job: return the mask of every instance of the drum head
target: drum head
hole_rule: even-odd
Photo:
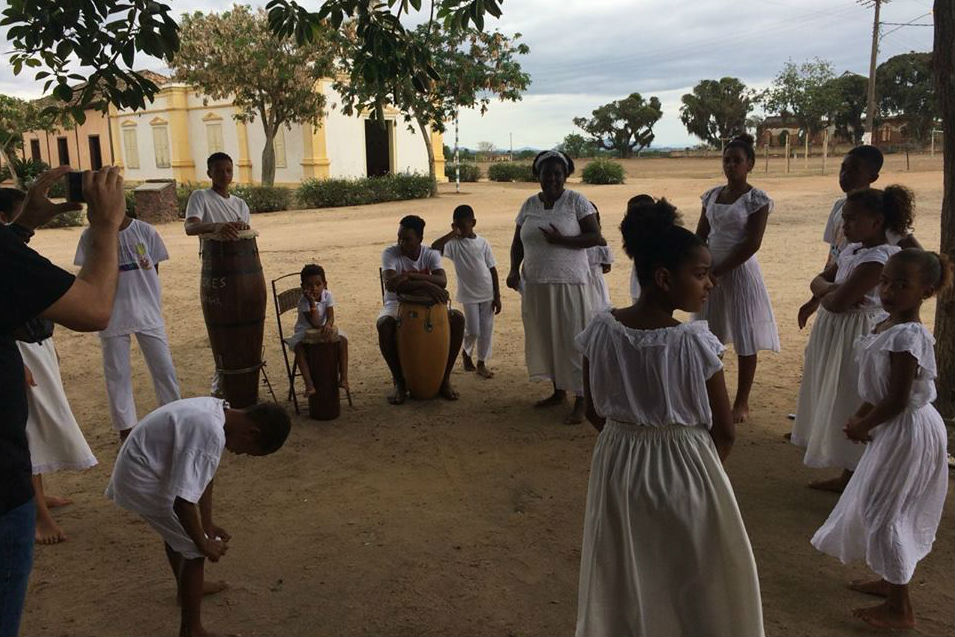
[[[206,233],[198,235],[199,238],[204,240],[221,241],[233,241],[233,239],[226,239],[219,233]],[[258,236],[258,232],[250,228],[251,229],[241,230],[237,232],[238,235],[236,240],[252,239]]]
[[[333,327],[331,332],[326,334],[323,330],[315,328],[306,329],[302,342],[308,344],[336,342],[340,340],[337,327]]]
[[[402,294],[398,295],[399,303],[428,306],[433,306],[438,304],[432,297],[425,295],[419,295]]]

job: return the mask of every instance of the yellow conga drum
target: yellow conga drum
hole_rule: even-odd
[[[416,399],[431,399],[439,394],[448,360],[450,345],[450,327],[447,306],[428,297],[403,296],[399,297],[399,309],[397,323],[397,345],[399,358],[406,385],[412,397]]]

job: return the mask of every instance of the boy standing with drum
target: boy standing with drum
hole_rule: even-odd
[[[385,290],[383,300],[384,305],[377,320],[380,350],[392,374],[395,392],[388,399],[391,404],[401,404],[405,402],[408,393],[398,353],[397,337],[399,305],[399,295],[412,295],[429,298],[436,304],[446,305],[449,299],[447,291],[447,276],[441,265],[441,253],[422,245],[425,222],[420,216],[410,215],[400,220],[396,244],[385,249],[382,254],[382,281]],[[449,400],[457,400],[458,395],[450,384],[449,377],[462,342],[464,330],[464,315],[456,310],[449,310],[450,338],[449,354],[440,391],[441,396]]]

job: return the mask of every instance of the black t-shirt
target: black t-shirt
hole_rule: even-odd
[[[13,331],[49,307],[67,291],[74,281],[74,276],[59,268],[28,247],[11,231],[0,224],[0,516],[27,502],[33,495],[31,480],[32,468],[25,430],[28,411],[22,360],[13,337]]]

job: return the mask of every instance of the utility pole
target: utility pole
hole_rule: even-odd
[[[876,93],[875,88],[877,59],[879,42],[880,20],[880,11],[882,2],[886,2],[889,0],[862,0],[863,5],[874,4],[874,16],[868,85],[868,90],[865,129],[869,140],[863,140],[870,144],[874,143],[875,125],[876,99]]]
[[[456,107],[454,120],[455,130],[454,162],[455,164],[455,173],[456,193],[460,193],[460,167],[459,144],[459,111]]]

